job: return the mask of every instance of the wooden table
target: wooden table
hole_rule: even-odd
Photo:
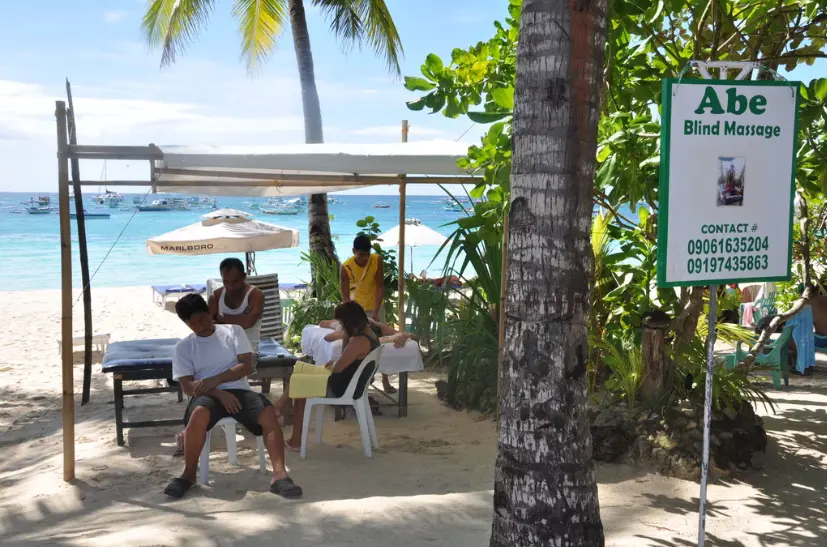
[[[124,414],[124,397],[169,392],[178,392],[178,402],[183,402],[183,395],[177,382],[172,381],[172,357],[177,339],[156,339],[116,342],[109,345],[103,359],[102,372],[113,374],[117,445],[124,446],[123,430],[130,428],[141,428],[165,426],[183,426],[183,418],[136,421],[126,421]],[[272,379],[282,379],[286,384],[297,358],[271,338],[260,342],[257,354],[257,367],[250,379],[259,381],[265,393],[269,391],[269,384]],[[154,380],[167,380],[168,387],[140,387],[124,389],[123,382]]]

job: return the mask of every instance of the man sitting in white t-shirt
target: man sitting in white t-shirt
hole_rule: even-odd
[[[206,434],[221,419],[230,416],[255,435],[263,435],[273,468],[270,491],[289,499],[301,497],[303,490],[292,482],[285,469],[284,441],[273,404],[262,395],[251,390],[247,376],[253,372],[251,346],[242,328],[237,325],[214,324],[207,304],[200,295],[190,294],[176,302],[176,313],[193,332],[176,344],[173,359],[173,379],[181,383],[183,391],[191,398],[185,413],[184,449],[185,469],[181,476],[172,480],[165,490],[165,494],[177,498],[182,497],[195,482],[199,457],[205,442]]]

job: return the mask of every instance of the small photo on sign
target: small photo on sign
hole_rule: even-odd
[[[742,206],[744,197],[745,185],[745,173],[746,161],[744,157],[718,157],[717,206]]]

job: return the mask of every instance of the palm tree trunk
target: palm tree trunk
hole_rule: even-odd
[[[323,133],[320,103],[315,80],[313,59],[303,0],[289,0],[289,13],[301,86],[306,144],[323,143]],[[309,234],[309,247],[311,252],[321,253],[333,262],[337,260],[330,229],[327,198],[327,194],[312,194],[308,206]]]
[[[514,119],[507,298],[498,448],[491,547],[604,546],[604,535],[600,518],[587,413],[586,373],[591,262],[590,227],[605,34],[607,0],[571,0],[567,2],[524,0],[520,22]]]

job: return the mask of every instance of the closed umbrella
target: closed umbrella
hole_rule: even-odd
[[[413,248],[427,246],[441,246],[447,241],[446,237],[421,223],[419,219],[405,219],[405,245],[411,247],[411,271],[415,271],[413,264]],[[385,247],[399,246],[400,234],[400,226],[395,226],[380,236],[376,239]]]
[[[220,209],[202,216],[202,221],[175,230],[151,239],[147,240],[147,251],[153,255],[164,254],[193,256],[211,254],[244,252],[246,256],[248,273],[254,272],[254,252],[259,251],[295,247],[299,245],[299,234],[296,230],[256,220],[248,213],[232,209]]]

